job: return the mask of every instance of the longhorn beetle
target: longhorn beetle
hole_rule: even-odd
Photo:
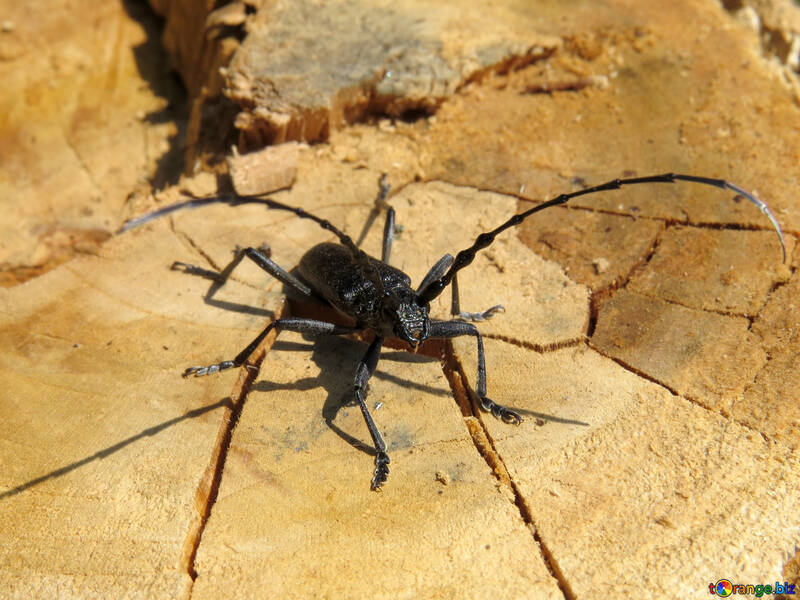
[[[522,223],[525,219],[544,209],[563,204],[576,197],[632,185],[684,181],[727,189],[747,198],[767,216],[779,237],[784,263],[786,259],[785,244],[780,226],[766,204],[754,195],[725,180],[689,175],[667,173],[653,176],[618,179],[558,196],[515,215],[494,229],[480,234],[471,246],[458,252],[454,257],[448,253],[432,266],[414,291],[409,275],[388,264],[393,240],[395,212],[389,207],[384,229],[381,260],[365,254],[348,236],[326,220],[305,211],[262,196],[221,196],[192,199],[171,205],[126,222],[120,231],[125,231],[178,210],[220,203],[236,206],[244,204],[261,204],[270,209],[290,211],[300,218],[312,220],[338,238],[339,243],[321,243],[308,250],[297,267],[298,277],[274,263],[263,250],[249,247],[237,252],[236,257],[222,274],[227,275],[246,256],[271,275],[306,298],[326,304],[356,322],[352,327],[306,318],[281,318],[273,321],[233,359],[206,366],[193,366],[184,371],[183,376],[203,376],[242,365],[271,331],[287,330],[315,335],[320,334],[344,335],[370,330],[376,335],[356,368],[353,389],[375,447],[375,468],[370,487],[377,491],[387,479],[390,461],[385,441],[375,424],[366,404],[367,383],[376,368],[384,339],[388,337],[402,339],[414,350],[427,339],[445,339],[468,335],[477,338],[477,375],[476,392],[482,408],[504,422],[518,424],[523,420],[517,412],[487,397],[485,360],[481,334],[472,322],[490,317],[503,307],[496,306],[480,313],[459,312],[457,273],[472,263],[476,253],[492,244],[499,234]],[[451,284],[451,315],[459,318],[445,321],[429,318],[430,303],[446,289]],[[384,174],[381,178],[377,205],[385,200],[389,190]]]

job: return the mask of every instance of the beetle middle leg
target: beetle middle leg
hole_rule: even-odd
[[[451,297],[451,315],[469,321],[478,322],[486,320],[490,318],[498,312],[504,312],[504,307],[500,304],[493,306],[482,312],[466,312],[460,310],[460,304],[458,283],[457,276],[454,276],[451,285],[452,294]]]
[[[196,377],[216,373],[230,368],[242,366],[263,340],[275,328],[278,332],[285,330],[316,335],[320,334],[343,335],[359,332],[360,328],[349,327],[312,319],[289,317],[272,321],[252,342],[233,359],[206,366],[194,366],[186,369],[183,374],[183,378],[192,375]]]
[[[252,314],[273,316],[271,312],[240,304],[217,300],[215,296],[230,277],[232,273],[245,257],[249,258],[266,272],[283,283],[302,297],[310,299],[316,298],[307,284],[282,268],[269,258],[268,254],[269,250],[264,246],[257,248],[242,248],[237,246],[232,260],[219,272],[176,261],[171,265],[171,269],[213,280],[203,297],[205,302],[210,305],[232,310],[236,310]]]
[[[486,380],[485,357],[481,334],[474,324],[461,321],[431,321],[429,338],[442,339],[471,335],[476,337],[477,343],[477,353],[478,369],[476,385],[476,391],[482,408],[497,418],[507,423],[520,424],[523,418],[516,411],[495,402],[486,396]]]
[[[257,265],[266,272],[303,296],[309,298],[314,297],[311,289],[303,282],[270,259],[265,248],[255,248],[251,247],[243,248],[237,247],[234,257],[228,265],[216,275],[210,271],[180,262],[174,262],[171,268],[175,270],[182,270],[191,274],[196,274],[207,277],[212,273],[214,281],[205,296],[205,300],[211,300],[216,292],[222,287],[233,271],[245,257],[249,258]]]
[[[473,313],[460,310],[460,306],[459,291],[457,277],[454,276],[451,285],[452,294],[451,297],[451,315],[469,321],[483,321],[488,319],[498,312],[502,312],[505,310],[503,306],[498,304],[482,312]],[[433,282],[442,277],[448,270],[454,262],[453,256],[449,254],[445,254],[441,259],[434,264],[425,276],[419,286],[416,292],[418,296]]]

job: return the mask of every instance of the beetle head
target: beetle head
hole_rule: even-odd
[[[395,290],[387,293],[384,299],[385,318],[392,324],[392,335],[407,342],[414,348],[427,339],[429,331],[428,305],[420,305],[416,303],[415,295],[411,289],[405,290]]]

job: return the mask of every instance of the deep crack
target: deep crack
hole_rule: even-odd
[[[615,292],[626,287],[636,272],[645,268],[652,259],[656,251],[666,227],[657,232],[650,247],[644,254],[641,259],[632,265],[628,272],[622,275],[603,288],[590,292],[589,305],[589,317],[585,339],[590,340],[595,333],[600,311],[603,305],[613,296]]]
[[[523,521],[527,526],[540,550],[542,559],[546,567],[560,589],[565,600],[574,600],[576,597],[552,552],[539,534],[532,512],[518,486],[509,473],[484,422],[467,382],[468,381],[462,366],[456,357],[451,340],[446,340],[442,357],[443,371],[450,385],[455,400],[460,409],[471,438],[479,454],[486,462],[499,482],[507,486],[513,494],[515,504]]]
[[[215,446],[206,469],[198,486],[195,498],[197,513],[184,542],[181,564],[194,582],[197,576],[195,562],[204,531],[217,497],[232,439],[233,432],[239,420],[247,397],[260,372],[260,367],[269,349],[277,336],[277,332],[272,332],[257,349],[242,368],[232,394],[233,406],[226,409],[222,416]],[[275,318],[280,318],[287,315],[279,314]],[[187,597],[191,598],[191,588]]]
[[[482,333],[483,339],[493,339],[542,354],[556,351],[567,348],[579,346],[584,342],[584,336],[552,342],[547,344],[540,344],[503,335],[487,333]]]

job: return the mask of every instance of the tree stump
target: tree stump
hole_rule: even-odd
[[[61,1],[39,2],[47,18],[37,23],[27,7],[14,7],[0,35],[4,71],[24,82],[0,95],[9,110],[2,126],[0,171],[9,184],[3,254],[9,287],[0,289],[0,362],[4,376],[0,446],[0,596],[24,598],[417,597],[632,598],[655,588],[665,597],[702,597],[721,579],[737,584],[798,584],[800,473],[800,347],[796,237],[800,231],[800,204],[796,201],[800,100],[792,56],[775,39],[796,40],[796,6],[745,2],[727,11],[717,1],[480,3],[236,2],[214,11],[178,0],[151,2],[166,20],[164,40],[190,91],[188,125],[151,125],[120,91],[139,89],[144,106],[165,106],[130,65],[140,38],[103,34],[111,18],[119,31],[143,31],[130,5],[77,19]],[[764,214],[731,193],[688,184],[641,186],[583,197],[532,217],[500,237],[458,276],[465,311],[503,304],[505,312],[482,324],[490,398],[518,409],[526,420],[516,428],[479,411],[474,395],[477,356],[473,338],[427,344],[416,354],[397,342],[384,349],[367,398],[392,457],[390,478],[379,493],[368,489],[374,461],[370,438],[351,396],[355,365],[367,349],[362,338],[270,336],[242,369],[182,380],[183,368],[231,359],[276,316],[322,314],[319,309],[286,297],[281,284],[247,262],[212,297],[204,274],[170,267],[177,261],[220,272],[237,246],[268,245],[273,260],[290,269],[313,244],[334,239],[315,223],[257,206],[215,206],[180,212],[130,232],[114,233],[126,218],[191,195],[213,195],[221,182],[245,193],[271,192],[274,198],[326,218],[378,256],[384,211],[375,201],[379,176],[386,172],[399,226],[391,262],[417,282],[437,259],[544,199],[608,179],[669,171],[721,177],[757,193],[770,205],[786,234],[787,262]],[[54,88],[30,76],[54,56],[90,57],[86,39],[115,58],[80,63]],[[88,246],[66,241],[63,259],[34,261],[43,228],[94,233]],[[96,103],[21,107],[19,88],[29,97],[71,89]],[[187,130],[186,174],[179,183],[174,161]],[[32,152],[46,122],[52,152]],[[46,32],[59,30],[67,39],[54,50]],[[448,303],[440,297],[431,310],[447,319]],[[153,153],[150,135],[173,144]],[[95,76],[112,63],[119,80]],[[85,212],[87,188],[95,192],[91,214]],[[30,45],[35,34],[51,45]]]

